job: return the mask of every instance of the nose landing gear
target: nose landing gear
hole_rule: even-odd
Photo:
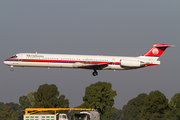
[[[12,65],[10,71],[13,72],[14,70]]]
[[[95,69],[94,72],[92,74],[93,76],[97,76],[98,74],[98,73]]]

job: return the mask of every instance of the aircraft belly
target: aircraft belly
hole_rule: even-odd
[[[121,67],[120,65],[109,65],[107,68],[107,69],[112,69],[112,70],[123,70],[124,68]],[[105,68],[106,69],[106,68]]]
[[[39,63],[41,62],[13,62],[12,65],[15,66],[30,67],[48,67],[63,68],[69,68],[73,67],[73,64],[69,63],[55,63],[43,62]]]
[[[43,62],[44,63],[34,62],[18,62],[18,65],[13,65],[16,66],[29,67],[46,67],[48,64],[49,63]]]
[[[51,67],[64,68],[72,68],[73,66],[73,64],[71,63],[48,63],[48,66]]]
[[[132,68],[126,67],[122,67],[119,65],[110,65],[106,68],[104,69],[107,70],[125,70],[138,69],[136,68]]]

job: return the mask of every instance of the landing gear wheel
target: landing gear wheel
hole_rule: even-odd
[[[98,74],[97,70],[96,72],[95,70],[92,74],[94,75],[92,76],[97,76]]]
[[[13,72],[15,70],[12,68],[9,70]]]

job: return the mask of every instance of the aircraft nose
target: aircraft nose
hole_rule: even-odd
[[[11,63],[9,61],[5,60],[4,59],[4,64],[9,65]]]

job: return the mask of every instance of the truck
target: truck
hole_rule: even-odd
[[[23,117],[25,118],[22,120],[68,120],[67,115],[62,113],[57,113],[57,111],[62,110],[81,110],[92,111],[95,109],[89,108],[26,108],[25,111],[25,115]],[[49,110],[50,111],[54,111],[54,114],[50,114]],[[94,120],[100,120],[98,119],[91,119]],[[89,116],[91,116],[90,114]]]
[[[53,114],[38,114],[24,115],[24,119],[22,120],[68,120],[67,116],[68,115],[64,114],[60,113],[62,114],[55,114],[57,115]]]
[[[100,116],[98,112],[96,111],[84,111],[79,113],[74,115],[74,120],[100,120]]]

